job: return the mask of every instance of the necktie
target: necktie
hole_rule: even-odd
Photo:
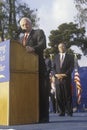
[[[60,57],[60,69],[62,66],[64,58],[63,54],[61,54]]]
[[[25,34],[23,40],[23,46],[25,46],[27,41],[28,35],[29,34]]]

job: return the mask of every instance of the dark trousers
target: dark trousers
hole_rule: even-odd
[[[55,93],[50,93],[51,101],[52,101],[53,111],[55,114],[57,111],[56,106],[56,102]]]
[[[70,85],[65,85],[67,84],[59,83],[61,84],[57,84],[56,87],[56,95],[57,105],[59,112],[59,113],[63,113],[67,112],[68,114],[72,113],[72,94]]]
[[[48,122],[49,120],[49,89],[48,82],[48,78],[42,74],[40,74],[39,81],[39,122]]]

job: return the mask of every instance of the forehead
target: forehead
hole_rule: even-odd
[[[65,48],[65,45],[61,43],[61,44],[58,45],[58,48],[63,48],[61,47]]]
[[[29,21],[25,19],[24,19],[20,21],[20,24],[23,24],[28,23],[29,25]]]

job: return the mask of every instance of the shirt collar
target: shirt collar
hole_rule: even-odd
[[[58,53],[61,55],[65,55],[67,53]]]

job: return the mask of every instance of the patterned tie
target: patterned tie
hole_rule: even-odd
[[[23,40],[23,46],[26,46],[26,43],[28,38],[28,34],[25,34]]]

